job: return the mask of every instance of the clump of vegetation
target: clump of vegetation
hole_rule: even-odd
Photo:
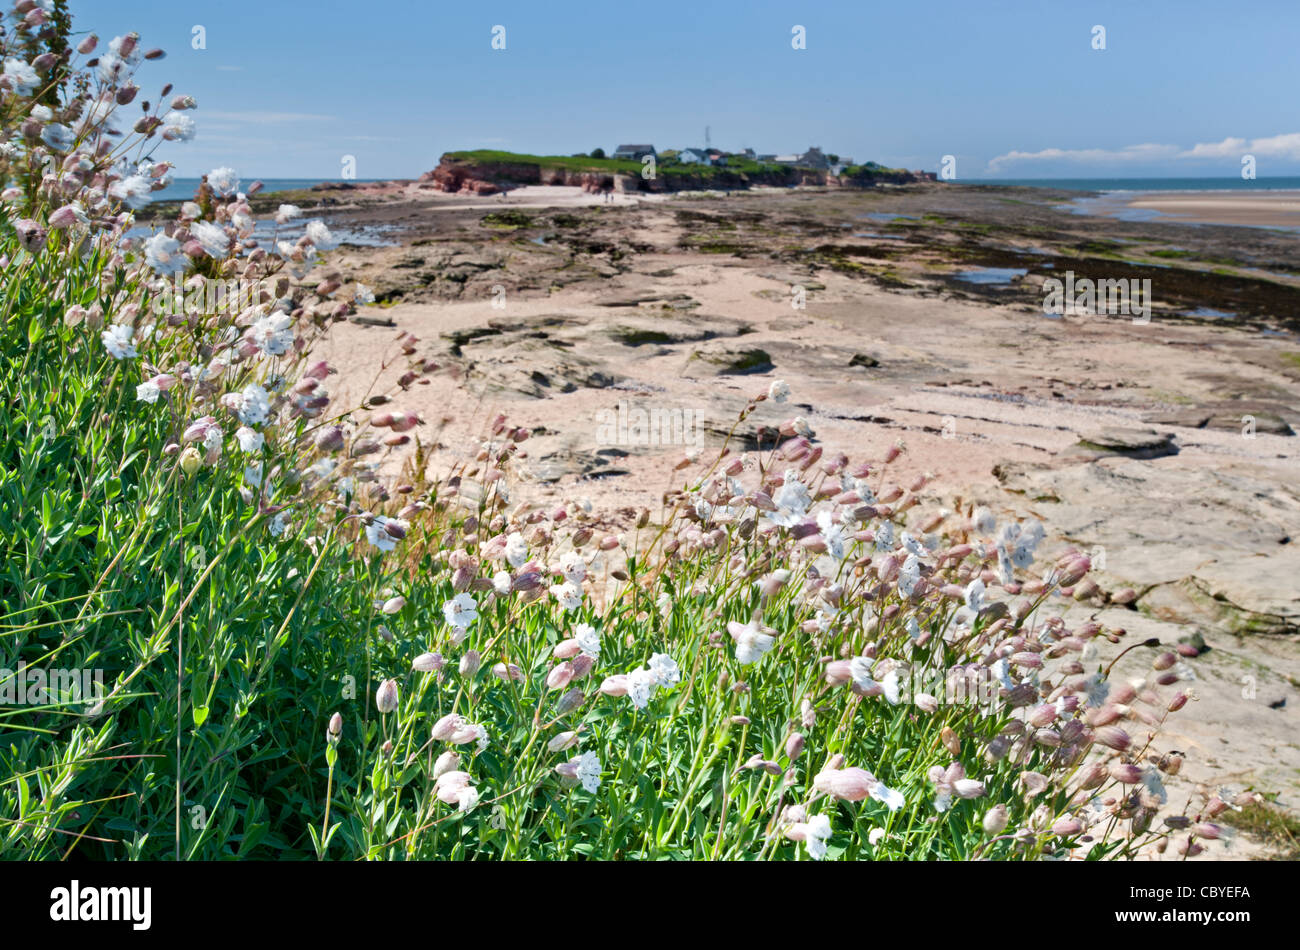
[[[494,211],[485,215],[481,220],[484,226],[501,229],[507,229],[511,230],[528,227],[532,224],[532,217],[521,211],[515,210]]]
[[[1201,816],[1162,823],[1162,775],[1177,773],[1182,756],[1156,749],[1158,726],[1185,703],[1173,654],[1161,654],[1143,683],[1112,682],[1095,646],[1123,632],[1052,615],[1053,599],[1094,593],[1088,558],[1070,549],[1043,557],[1041,527],[937,507],[923,478],[901,482],[894,466],[902,445],[871,461],[825,455],[800,417],[787,420],[764,449],[685,462],[661,512],[641,511],[622,533],[576,502],[539,509],[517,499],[516,460],[529,433],[499,418],[448,472],[426,472],[422,418],[400,407],[407,389],[437,369],[402,332],[387,361],[406,365],[395,385],[348,409],[329,396],[330,366],[309,356],[314,336],[370,298],[320,261],[336,241],[319,221],[294,240],[252,241],[253,219],[234,172],[216,168],[176,218],[146,238],[128,238],[131,208],[166,183],[167,168],[147,158],[160,139],[185,139],[191,102],[179,97],[130,137],[107,134],[124,89],[147,57],[135,33],[114,39],[94,74],[76,71],[66,22],[17,17],[5,39],[5,133],[29,129],[3,157],[0,238],[0,565],[0,857],[765,859],[1126,857],[1170,842],[1190,856],[1221,829]],[[406,445],[415,451],[401,480],[382,479],[377,463]],[[786,402],[790,389],[778,381],[749,400],[732,436],[763,401]],[[236,301],[212,305],[213,284],[244,280]],[[65,671],[98,674],[83,690]]]

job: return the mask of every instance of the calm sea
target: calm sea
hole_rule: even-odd
[[[192,198],[201,180],[197,178],[176,178],[167,188],[152,195],[153,200],[187,200]],[[324,181],[335,181],[339,179],[306,179],[262,178],[263,186],[262,193],[277,191],[309,188]],[[241,178],[241,189],[245,189],[258,179],[251,177]],[[358,183],[374,180],[364,179],[357,179],[352,183]]]
[[[1236,177],[1097,178],[1068,178],[968,179],[957,182],[966,184],[1037,187],[1102,192],[1184,191],[1193,192],[1218,191],[1257,191],[1300,190],[1300,176],[1261,177],[1253,180],[1246,180]]]

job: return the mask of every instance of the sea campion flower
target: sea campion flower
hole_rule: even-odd
[[[575,634],[574,638],[582,653],[596,660],[599,656],[601,647],[600,636],[594,627],[588,624],[578,624],[575,628]]]
[[[223,166],[212,170],[206,177],[208,183],[221,197],[229,197],[238,191],[240,180],[233,168]]]
[[[340,241],[332,235],[327,226],[321,220],[312,220],[306,225],[305,235],[318,250],[324,251],[333,250],[339,246]]]
[[[196,240],[208,256],[219,259],[224,258],[229,250],[230,240],[224,229],[219,225],[205,221],[197,221],[190,226],[190,236]]]
[[[185,271],[189,262],[182,252],[180,242],[162,231],[160,231],[144,242],[145,262],[157,273],[167,276]]]
[[[461,592],[444,604],[443,609],[446,622],[454,628],[464,631],[475,622],[478,616],[476,600],[468,593]]]
[[[595,794],[601,782],[601,766],[598,758],[594,752],[585,751],[576,759],[576,776],[586,791]]]
[[[575,585],[581,585],[587,574],[587,564],[584,558],[577,552],[568,552],[561,557],[560,566],[561,572],[569,582]]]
[[[138,353],[133,341],[134,331],[132,327],[121,324],[114,324],[101,332],[101,339],[108,353],[115,359],[119,360],[136,357]]]
[[[276,356],[286,354],[294,346],[293,319],[290,315],[276,312],[262,317],[255,321],[248,331],[249,339],[268,355]]]
[[[772,496],[772,501],[777,507],[777,511],[767,513],[767,519],[776,524],[787,527],[794,525],[804,517],[813,502],[808,489],[799,479],[797,469],[787,469],[782,484]]]
[[[150,203],[152,196],[152,183],[150,179],[140,174],[133,174],[110,185],[108,189],[109,196],[123,202],[133,210],[139,210]]]
[[[41,82],[39,75],[30,64],[20,59],[9,57],[4,60],[3,77],[13,91],[19,95],[30,95]]]
[[[264,436],[259,432],[247,426],[242,426],[236,431],[235,436],[242,451],[252,454],[260,452],[265,442]]]
[[[183,112],[173,110],[166,113],[163,117],[163,137],[171,141],[187,142],[194,138],[196,131],[196,124],[194,119]]]
[[[522,535],[517,532],[513,532],[506,538],[505,553],[507,560],[512,567],[518,568],[524,565],[528,559],[528,552],[526,543]]]
[[[404,537],[408,524],[404,521],[377,514],[370,523],[366,525],[365,532],[369,543],[383,552],[388,552],[394,549],[398,540]]]
[[[561,607],[566,611],[574,611],[582,606],[582,591],[571,582],[567,582],[561,585],[552,585],[549,589],[550,593],[554,596]]]
[[[296,219],[301,216],[302,212],[301,208],[295,205],[289,204],[281,204],[278,209],[276,217],[276,223],[282,225]]]
[[[250,383],[243,389],[238,410],[238,414],[240,421],[250,426],[260,425],[267,421],[270,413],[270,404],[269,395],[265,388],[255,383]]]
[[[612,684],[614,689],[621,688],[631,701],[637,710],[644,709],[648,704],[657,685],[654,675],[649,669],[639,668],[627,673],[625,681],[620,684]],[[602,686],[602,691],[610,692],[605,688],[614,677],[610,677]],[[615,691],[611,695],[619,695]]]
[[[648,665],[656,685],[663,688],[671,688],[680,682],[680,671],[678,665],[669,655],[662,653],[657,653],[652,655]]]
[[[735,642],[736,660],[744,666],[756,661],[774,645],[775,637],[764,630],[756,619],[743,625],[733,621],[728,623],[727,628]]]
[[[778,403],[782,403],[786,402],[791,392],[789,385],[783,380],[774,380],[769,387],[768,394],[768,398],[774,402]]]

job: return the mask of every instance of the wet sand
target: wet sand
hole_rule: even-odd
[[[1128,208],[1154,211],[1173,219],[1193,223],[1300,229],[1300,192],[1293,191],[1210,193],[1162,192],[1142,193],[1128,197],[1121,206]]]

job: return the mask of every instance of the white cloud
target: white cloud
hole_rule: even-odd
[[[1013,151],[999,155],[989,161],[986,173],[999,174],[1019,165],[1046,162],[1075,163],[1089,165],[1119,165],[1155,162],[1224,159],[1235,159],[1245,154],[1300,160],[1300,133],[1288,133],[1274,136],[1251,139],[1229,137],[1217,143],[1201,143],[1188,148],[1176,145],[1151,143],[1126,146],[1116,149],[1069,149],[1049,148],[1034,152]]]

